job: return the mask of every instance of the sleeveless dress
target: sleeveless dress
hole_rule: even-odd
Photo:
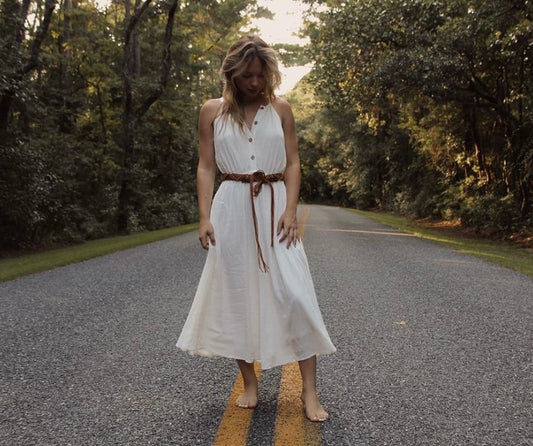
[[[259,267],[249,184],[236,181],[223,181],[213,199],[210,216],[217,244],[210,247],[192,306],[177,343],[177,347],[192,354],[240,359],[250,362],[258,361],[264,369],[308,358],[312,356],[333,353],[335,349],[326,330],[318,304],[304,249],[301,241],[287,249],[286,243],[279,243],[279,237],[274,233],[274,242],[271,248],[271,189],[265,183],[254,200],[260,246],[269,272],[263,272]],[[273,105],[260,106],[250,130],[246,125],[242,131],[234,121],[217,116],[214,121],[214,143],[216,163],[221,173],[251,173],[261,170],[268,174],[284,172],[286,164],[284,135],[280,118]],[[271,182],[274,194],[274,231],[286,205],[286,189],[283,181]]]

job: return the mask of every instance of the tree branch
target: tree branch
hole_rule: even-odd
[[[167,83],[170,72],[171,64],[171,45],[175,13],[178,8],[179,0],[172,0],[168,14],[163,47],[163,55],[161,64],[160,79],[157,88],[150,94],[149,94],[135,112],[135,118],[140,119],[148,110],[153,103],[158,100],[163,93]]]
[[[21,68],[20,73],[21,76],[26,74],[35,68],[38,64],[38,60],[41,46],[44,39],[48,30],[50,24],[53,11],[55,8],[57,0],[46,0],[45,4],[45,8],[43,18],[35,37],[31,50],[30,57],[27,63]]]
[[[124,55],[122,72],[125,86],[126,102],[131,98],[131,82],[130,63],[131,47],[132,35],[139,21],[153,0],[145,0],[141,7],[136,10],[129,20],[125,31],[124,42]]]

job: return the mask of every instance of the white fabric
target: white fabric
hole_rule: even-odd
[[[288,249],[274,233],[274,246],[270,247],[271,190],[267,185],[263,186],[258,196],[254,198],[263,257],[269,268],[269,272],[262,272],[259,267],[252,215],[249,184],[233,181],[225,181],[220,186],[213,200],[211,211],[211,221],[215,230],[216,245],[210,247],[194,300],[189,314],[177,343],[177,347],[192,354],[242,359],[248,362],[259,361],[264,369],[335,351],[322,319],[303,246],[300,242]],[[250,173],[261,169],[267,174],[284,172],[286,164],[284,137],[281,121],[273,106],[269,105],[259,108],[251,129],[240,130],[238,124],[216,117],[214,124],[214,140],[216,159],[219,170],[224,173]],[[286,204],[286,190],[283,181],[273,182],[275,203],[275,228]]]

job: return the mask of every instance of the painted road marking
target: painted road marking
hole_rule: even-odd
[[[298,363],[294,362],[283,366],[277,405],[274,439],[274,446],[322,446],[321,424],[307,421],[300,398],[302,383]],[[235,404],[237,397],[243,392],[243,382],[242,377],[239,372],[217,432],[213,446],[246,446],[248,432],[254,410],[238,408]],[[304,208],[299,220],[299,236],[303,241],[308,216],[310,212],[309,208]],[[259,380],[261,372],[260,364],[256,362],[254,368]]]
[[[298,363],[296,362],[284,366],[282,370],[276,415],[274,438],[273,446],[322,446],[321,429],[321,424],[309,422],[306,418],[300,396],[302,383]],[[239,408],[235,404],[237,397],[243,392],[243,381],[239,372],[218,429],[213,446],[246,446],[248,433],[253,414],[253,410]],[[259,363],[255,363],[254,367],[259,379],[261,371]]]
[[[239,372],[217,432],[213,446],[246,446],[247,437],[249,428],[253,413],[253,409],[244,409],[236,406],[236,400],[243,391],[244,386],[241,374]],[[261,373],[260,363],[255,363],[254,367],[256,374],[259,380]]]
[[[282,375],[279,392],[275,430],[274,439],[274,446],[322,446],[321,429],[320,423],[312,423],[306,419],[300,397],[302,384],[300,370],[297,362],[283,366]]]

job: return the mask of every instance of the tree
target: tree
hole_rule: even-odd
[[[311,47],[316,64],[313,77],[319,96],[333,108],[356,114],[356,120],[374,131],[377,145],[385,143],[388,160],[399,159],[398,151],[416,151],[420,156],[404,158],[407,168],[412,161],[419,167],[421,157],[425,160],[427,171],[439,171],[447,191],[443,193],[440,187],[428,187],[436,193],[442,193],[441,198],[433,196],[434,211],[468,220],[471,213],[480,212],[488,200],[514,202],[523,223],[531,213],[531,135],[532,129],[531,96],[526,93],[531,89],[533,34],[531,2],[496,1],[380,0],[346,2],[326,1],[309,22],[307,31],[312,41]],[[400,197],[405,187],[415,190],[407,177],[397,182],[393,192]],[[517,223],[517,211],[512,211],[503,226]],[[500,216],[486,216],[487,220],[500,221],[496,226],[502,226]],[[408,202],[415,203],[420,200],[407,194]],[[433,173],[426,178],[438,178]],[[388,181],[385,174],[380,181]]]
[[[124,39],[124,55],[122,67],[123,78],[124,104],[122,123],[122,132],[120,140],[120,145],[123,152],[121,182],[118,203],[117,228],[120,233],[128,232],[128,225],[132,192],[131,179],[131,171],[133,163],[133,156],[135,141],[135,135],[139,121],[153,104],[160,98],[168,81],[171,63],[171,45],[175,14],[178,7],[178,0],[172,0],[169,7],[163,45],[164,47],[159,79],[156,85],[135,107],[133,85],[135,78],[139,76],[140,67],[137,59],[139,55],[138,42],[135,42],[136,31],[152,0],[145,0],[141,6],[136,8],[134,13],[127,21]]]
[[[21,3],[16,0],[5,0],[0,11],[0,19],[2,27],[6,32],[2,37],[2,46],[1,55],[4,62],[2,72],[2,85],[0,85],[0,139],[4,139],[7,135],[7,131],[10,115],[22,80],[37,68],[42,44],[48,30],[56,4],[56,0],[45,0],[44,9],[39,21],[39,25],[30,42],[24,42],[25,32],[24,24],[28,17],[31,1],[25,0]],[[28,44],[28,51],[24,48],[23,43]]]
[[[44,29],[47,2],[5,0],[0,9],[2,31],[0,51],[8,63],[0,65],[0,93],[11,98],[9,112],[5,114],[5,135],[0,144],[0,249],[71,243],[116,234],[119,218],[124,231],[149,230],[193,221],[196,217],[194,177],[196,161],[196,124],[198,109],[206,98],[220,95],[219,64],[227,47],[248,23],[251,15],[265,13],[253,0],[220,0],[184,1],[164,0],[132,3],[112,2],[99,8],[90,0],[64,1],[51,13],[46,33]],[[13,75],[31,59],[32,48],[38,48],[37,66],[18,79]],[[174,19],[168,18],[174,3],[176,7]]]

